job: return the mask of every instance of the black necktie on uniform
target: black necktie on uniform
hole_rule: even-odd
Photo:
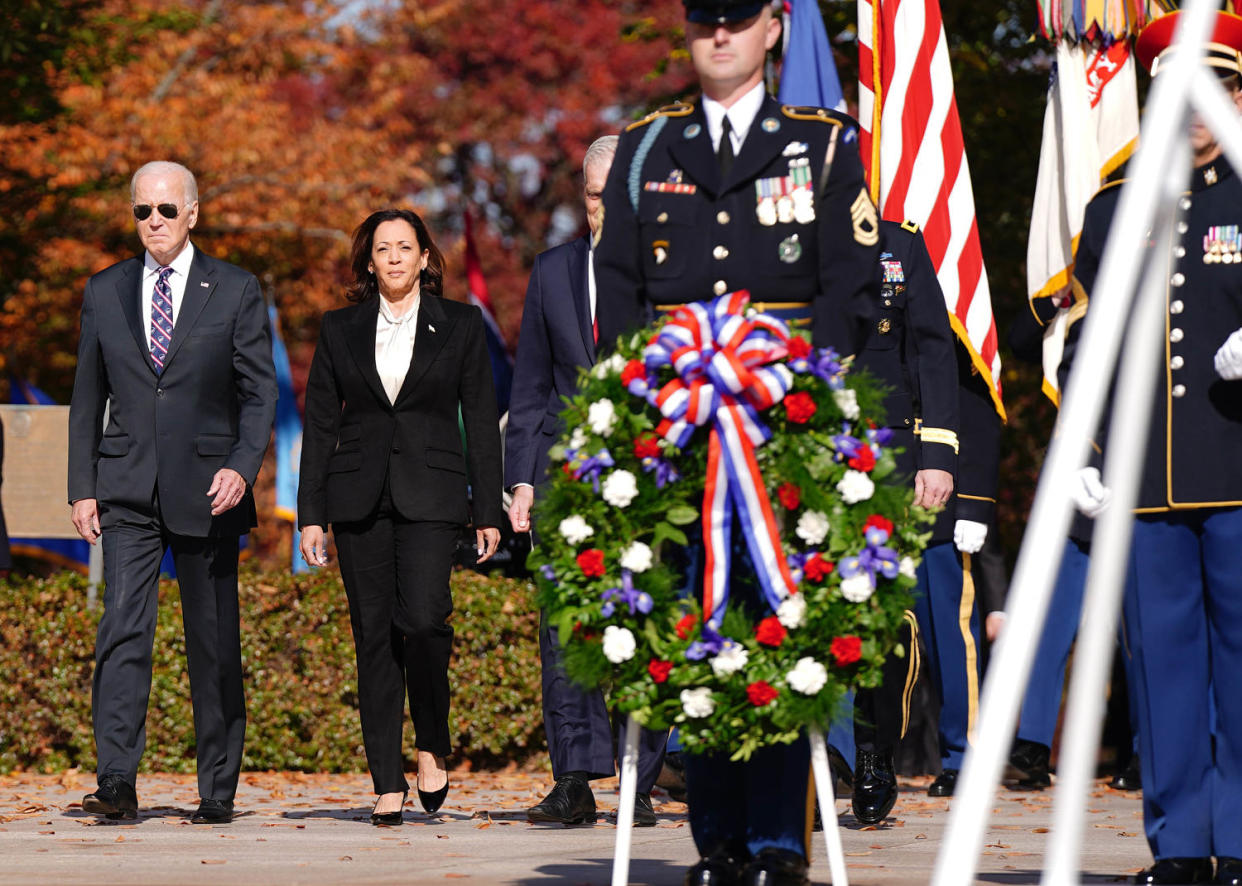
[[[722,119],[722,131],[717,153],[717,157],[722,179],[727,178],[735,158],[731,137],[732,129],[728,116],[726,114]]]

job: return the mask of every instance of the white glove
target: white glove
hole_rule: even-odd
[[[1111,490],[1103,485],[1099,470],[1094,467],[1084,467],[1075,474],[1071,482],[1071,497],[1080,512],[1090,518],[1094,518],[1104,511],[1111,499]]]
[[[977,553],[984,544],[988,531],[988,525],[979,522],[959,519],[955,522],[954,533],[954,542],[957,549],[964,553]]]
[[[1242,378],[1242,328],[1233,332],[1215,354],[1214,361],[1215,368],[1219,376],[1225,380],[1236,380]]]

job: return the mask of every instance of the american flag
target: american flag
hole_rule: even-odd
[[[980,244],[972,189],[954,92],[947,45],[938,0],[858,0],[860,148],[872,195],[883,218],[894,221],[910,220],[920,224],[945,297],[951,325],[970,353],[977,369],[989,382],[997,412],[1004,418],[998,338]]]

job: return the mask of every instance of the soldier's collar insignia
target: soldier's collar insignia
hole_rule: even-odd
[[[697,123],[690,123],[683,131],[683,135],[687,140],[695,138],[701,133],[702,129],[701,125]]]
[[[780,128],[780,123],[775,117],[767,117],[762,120],[761,126],[764,131],[768,133],[776,133]]]
[[[1215,185],[1218,179],[1218,175],[1215,166],[1210,165],[1203,169],[1203,176],[1204,182],[1208,185]]]
[[[795,156],[806,153],[809,149],[808,143],[796,141],[790,141],[783,150],[782,156],[788,157]]]

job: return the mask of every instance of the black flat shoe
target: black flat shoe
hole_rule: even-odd
[[[136,793],[135,788],[119,775],[107,774],[99,777],[99,785],[95,792],[86,795],[82,802],[82,808],[85,812],[102,815],[111,820],[132,820],[138,818]]]
[[[420,802],[425,812],[429,814],[437,812],[443,804],[449,789],[449,780],[446,772],[446,782],[441,788],[435,791],[428,791],[418,788],[418,793]]]
[[[552,790],[541,802],[527,811],[527,821],[569,824],[594,823],[596,818],[596,806],[594,796],[584,775],[577,772],[570,772],[558,778]],[[638,804],[636,800],[635,813],[635,823],[638,823]]]
[[[1029,790],[1041,790],[1051,786],[1052,782],[1050,772],[1050,748],[1044,744],[1024,739],[1017,739],[1009,757],[1009,764],[1020,773],[1021,777],[1017,783],[1017,788]]]
[[[935,797],[952,797],[955,791],[956,783],[959,774],[959,770],[955,769],[944,769],[941,773],[929,787],[927,791],[928,796]]]
[[[402,802],[400,807],[396,810],[391,812],[381,813],[373,811],[370,815],[370,823],[374,826],[399,826],[403,824],[403,809],[408,795],[408,791],[402,793]],[[376,803],[378,805],[378,797]]]
[[[230,823],[233,819],[233,801],[204,798],[195,813],[190,818],[191,824],[206,824],[213,825]]]
[[[1242,886],[1242,859],[1235,857],[1218,856],[1216,877],[1214,883],[1220,886]]]
[[[892,753],[875,753],[859,750],[856,755],[853,792],[851,804],[856,818],[864,825],[874,825],[883,821],[894,806],[898,793]]]
[[[1157,860],[1153,866],[1135,875],[1134,883],[1146,886],[1153,884],[1205,884],[1213,882],[1213,870],[1211,858],[1182,857]]]

